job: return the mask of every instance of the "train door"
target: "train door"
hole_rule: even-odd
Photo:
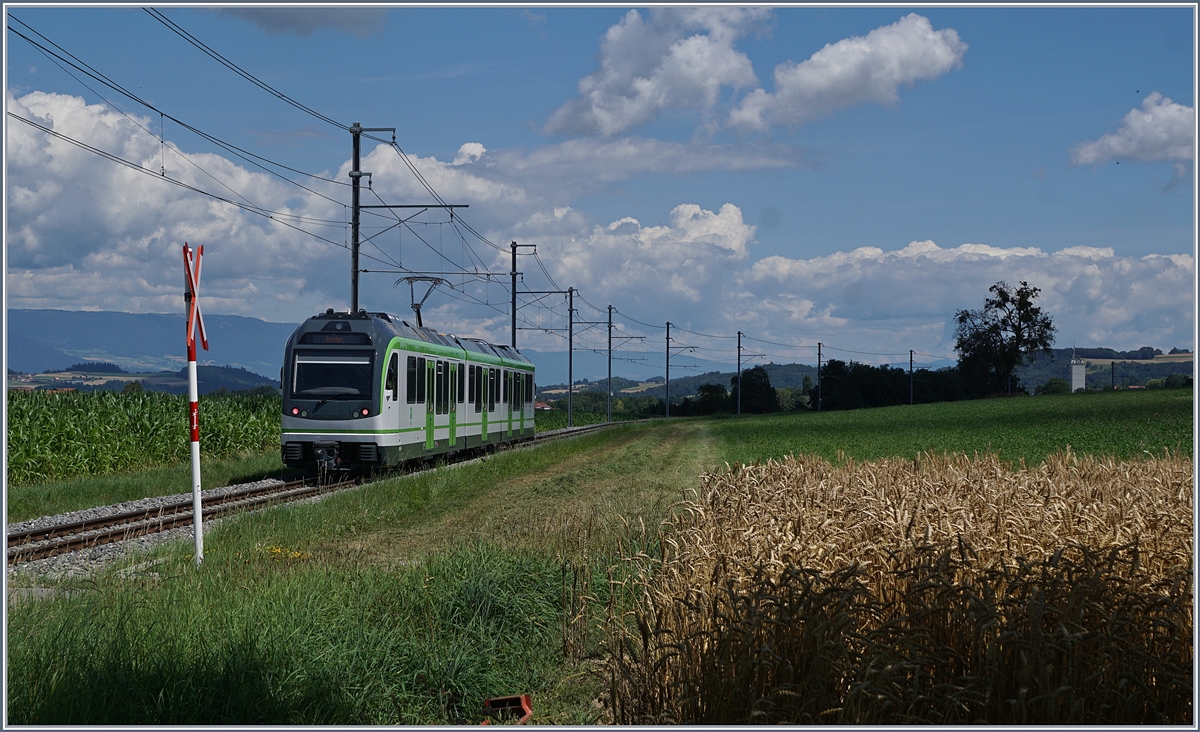
[[[488,384],[491,380],[488,376],[492,369],[485,366],[479,366],[474,373],[479,373],[479,410],[480,414],[479,423],[479,437],[482,442],[487,442],[487,398]]]
[[[447,384],[449,408],[449,428],[448,445],[453,448],[456,444],[456,435],[457,405],[459,400],[458,365],[454,363],[448,363],[448,384]]]
[[[507,370],[504,373],[504,391],[507,416],[507,436],[511,438],[513,425],[513,406],[516,400],[516,396],[513,389],[514,381],[514,372]]]
[[[525,426],[525,385],[525,381],[529,376],[523,373],[519,373],[514,385],[519,397],[517,401],[519,405],[519,426],[520,434],[524,436]]]
[[[425,448],[429,450],[433,449],[435,432],[434,411],[434,395],[436,384],[436,361],[432,359],[425,359],[425,383],[424,398],[426,409],[426,421]]]
[[[385,379],[381,410],[382,422],[384,429],[392,429],[398,427],[399,421],[399,364],[400,358],[398,353],[393,352],[389,356]]]

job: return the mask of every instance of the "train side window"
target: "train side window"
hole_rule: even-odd
[[[467,380],[467,401],[471,403],[475,402],[475,373],[476,367],[473,365],[468,365],[467,372],[468,377]]]
[[[465,392],[466,370],[466,364],[460,364],[456,372],[457,374],[457,384],[458,390],[457,399],[457,403],[461,404],[465,403]]]
[[[484,388],[484,375],[485,369],[481,366],[475,366],[475,378],[474,382],[475,388],[473,403],[475,412],[480,413],[482,408]]]
[[[422,357],[418,357],[417,360],[416,387],[417,401],[422,402],[427,402],[426,377],[426,360]]]
[[[417,386],[417,366],[416,357],[412,356],[407,356],[407,363],[406,398],[407,403],[412,404],[416,402]]]
[[[498,386],[497,381],[497,369],[493,368],[489,368],[488,412],[490,412],[495,410],[497,391]]]
[[[385,390],[391,391],[391,397],[393,401],[398,400],[398,356],[394,353],[390,356],[385,383]]]
[[[525,391],[526,395],[526,402],[532,402],[534,398],[534,381],[533,374],[527,374],[526,377]]]
[[[523,408],[524,405],[523,400],[524,393],[523,384],[524,375],[518,372],[514,372],[514,385],[513,387],[514,401],[516,408]]]
[[[503,385],[502,390],[503,396],[502,401],[505,403],[511,403],[511,391],[510,387],[511,379],[511,372],[502,369],[501,374],[502,383]]]

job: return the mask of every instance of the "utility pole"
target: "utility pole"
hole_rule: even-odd
[[[608,421],[611,421],[611,342],[612,338],[611,334],[612,324],[611,320],[612,306],[608,306],[609,317],[608,321],[575,321],[574,324],[589,325],[608,325],[609,330],[608,371],[609,403],[608,413],[609,413]],[[594,352],[596,349],[589,349]]]
[[[821,353],[822,343],[818,342],[818,357],[817,380],[818,404],[818,412],[821,412],[822,393],[821,384],[821,365],[822,351]]]
[[[363,128],[360,123],[354,122],[350,129],[352,136],[352,167],[348,174],[352,181],[351,210],[351,281],[350,312],[355,315],[360,311],[358,279],[360,273],[368,270],[360,270],[359,263],[360,235],[360,210],[365,209],[415,209],[444,208],[449,210],[452,217],[454,208],[468,208],[466,204],[442,204],[360,205],[360,181],[365,175],[370,181],[371,173],[360,170],[361,146],[361,137],[363,132],[392,132],[392,145],[395,145],[395,128]],[[475,274],[465,272],[461,274]],[[403,269],[399,272],[408,272]],[[398,221],[396,225],[403,223]]]
[[[360,181],[364,175],[369,178],[371,174],[360,171],[361,136],[363,132],[391,132],[395,139],[395,128],[363,128],[359,122],[354,122],[350,129],[352,136],[352,167],[348,175],[352,179],[351,222],[351,294],[350,313],[356,315],[359,311],[359,294],[358,289],[360,233],[360,194]]]
[[[738,388],[736,415],[741,415],[741,398],[742,386],[741,382],[742,374],[741,360],[742,346],[741,344],[742,332],[738,330],[737,335],[738,340],[737,349],[737,390]]]
[[[608,325],[608,396],[607,419],[610,424],[612,421],[612,398],[613,394],[612,385],[612,355],[613,329],[612,314],[615,309],[612,305],[607,306],[608,314],[607,327]],[[644,340],[644,336],[618,336],[618,341],[627,342],[634,340]]]
[[[519,245],[516,241],[512,241],[510,247],[512,255],[511,282],[512,303],[511,308],[511,319],[512,323],[511,346],[515,351],[517,348],[517,275],[520,274],[517,270],[517,248],[523,247],[535,248],[535,245]]]
[[[666,339],[665,343],[666,347],[665,372],[665,417],[669,420],[669,373],[670,351],[670,332],[671,324],[668,320],[666,323]]]
[[[694,351],[697,347],[684,345],[682,346],[671,346],[670,329],[672,324],[668,321],[666,324],[666,395],[666,416],[669,420],[669,367],[672,349],[680,351],[689,350]]]
[[[608,321],[607,325],[608,347],[608,376],[607,391],[608,395],[607,404],[607,422],[612,423],[612,328],[613,330],[612,318],[613,306],[607,305]]]
[[[568,288],[568,315],[569,319],[568,334],[568,428],[573,426],[573,317],[574,313],[573,302],[574,287]]]
[[[910,349],[910,370],[909,368],[910,376],[910,406],[914,404],[913,391],[913,357],[914,353],[912,349]]]
[[[352,166],[349,176],[352,180],[351,223],[351,292],[350,314],[357,314],[359,310],[358,283],[359,269],[360,204],[360,180],[362,176],[360,169],[360,141],[362,130],[360,122],[354,122],[350,129],[352,136]]]
[[[569,317],[568,332],[568,427],[573,426],[573,317],[574,310],[573,303],[573,295],[576,290],[572,287],[565,291],[561,290],[545,291],[528,291],[528,294],[538,295],[559,294],[566,294],[568,298],[568,313]],[[545,331],[563,329],[532,328]],[[514,317],[514,334],[517,329]]]

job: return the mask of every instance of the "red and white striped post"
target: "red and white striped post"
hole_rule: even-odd
[[[197,375],[196,362],[196,336],[197,330],[204,350],[208,350],[208,344],[198,300],[198,288],[200,280],[201,263],[204,247],[200,246],[193,257],[193,252],[185,242],[183,249],[186,285],[185,298],[187,305],[187,340],[190,443],[192,470],[195,560],[198,567],[203,560],[203,539],[200,460]]]

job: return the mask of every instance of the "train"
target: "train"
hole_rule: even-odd
[[[287,466],[320,473],[370,472],[444,455],[484,450],[534,437],[535,430],[534,406],[535,368],[531,361],[514,348],[477,339],[445,334],[429,327],[414,326],[386,312],[339,312],[329,309],[304,321],[287,340],[281,376],[282,395],[281,458]]]

